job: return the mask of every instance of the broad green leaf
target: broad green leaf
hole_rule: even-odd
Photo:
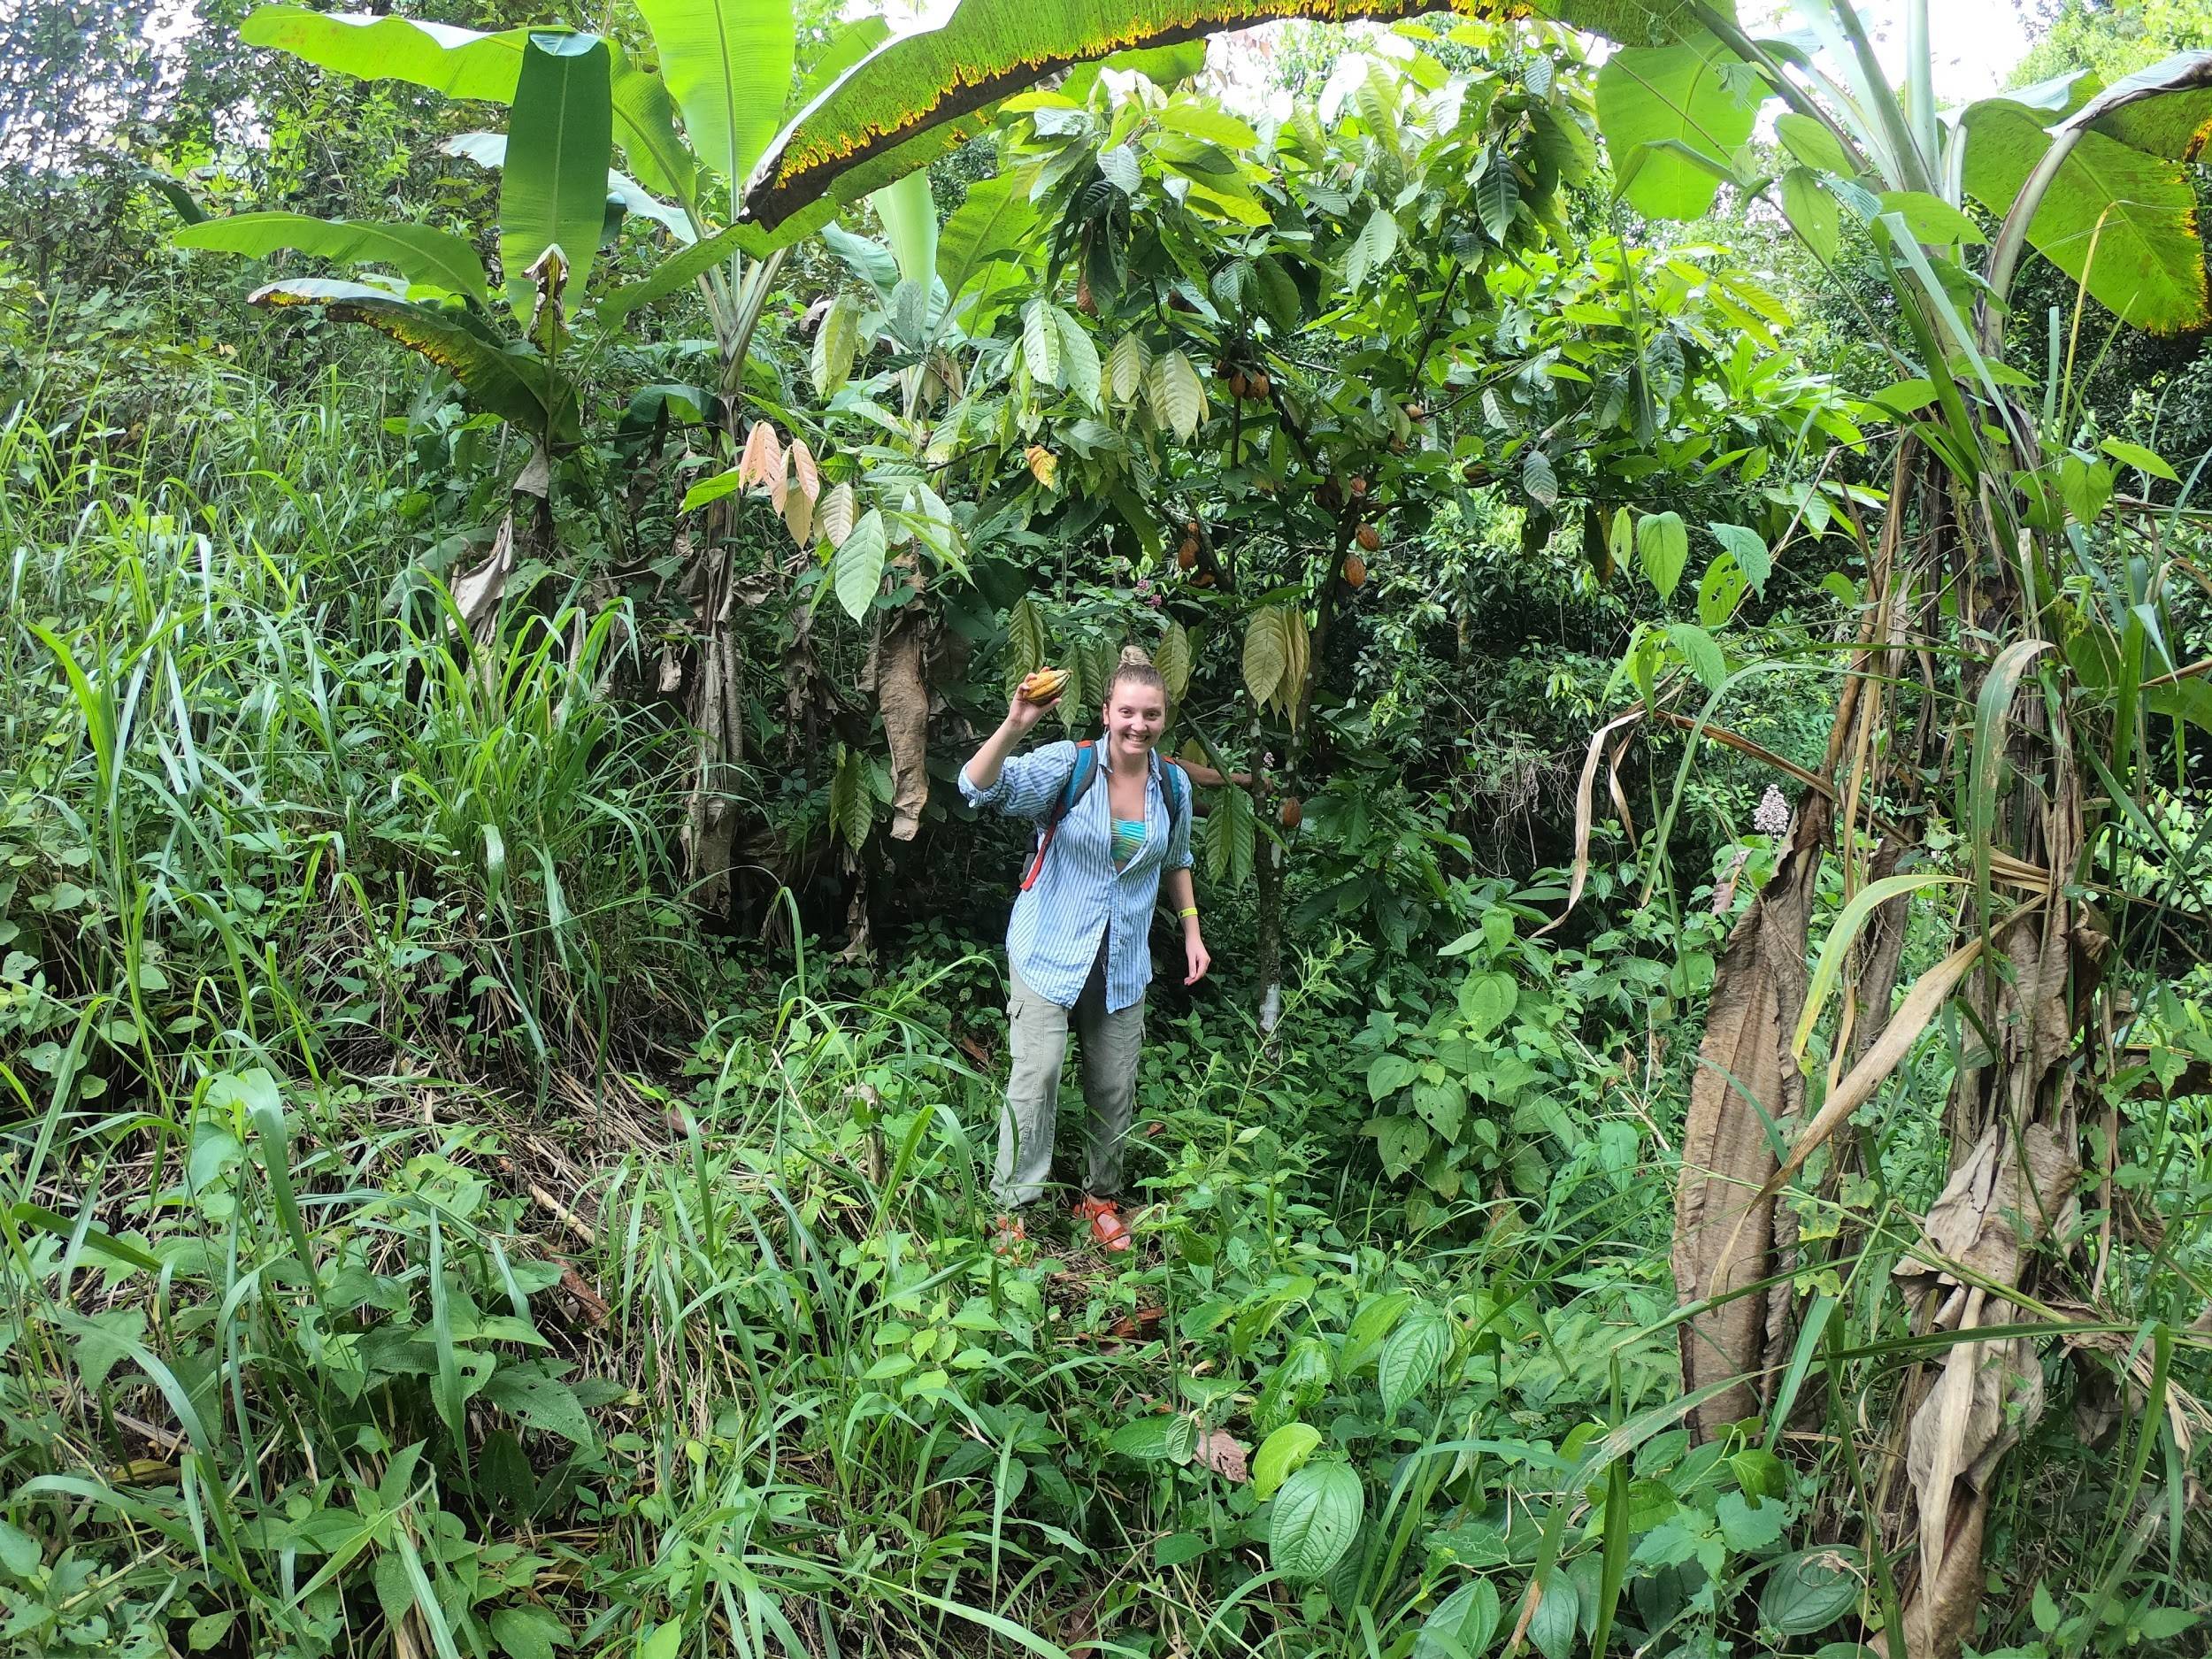
[[[1780,180],[1781,204],[1786,219],[1807,247],[1824,265],[1834,263],[1840,240],[1840,211],[1832,196],[1821,186],[1816,174],[1805,167],[1786,169]]]
[[[2202,157],[2208,127],[2212,127],[2212,77],[2206,70],[2207,53],[2201,50],[2180,52],[2116,80],[2109,87],[2098,90],[2092,77],[2070,88],[2061,109],[2067,115],[2093,97],[2101,106],[2124,100],[2093,120],[2092,130],[2145,153],[2171,160],[2197,161]],[[2025,89],[2008,91],[2008,98],[2024,100]]]
[[[615,289],[598,301],[597,312],[604,321],[616,322],[634,310],[690,286],[703,273],[741,254],[758,255],[768,251],[768,244],[757,227],[741,222],[700,242],[664,261],[650,276]]]
[[[1180,349],[1167,351],[1153,361],[1146,382],[1147,397],[1156,419],[1182,440],[1191,439],[1206,416],[1206,397],[1196,370]]]
[[[1386,1417],[1394,1417],[1406,1403],[1421,1394],[1437,1377],[1452,1346],[1453,1333],[1450,1321],[1444,1314],[1424,1302],[1411,1306],[1384,1343],[1377,1363],[1378,1386]]]
[[[1263,708],[1283,699],[1285,682],[1290,672],[1290,647],[1280,607],[1267,606],[1255,611],[1247,626],[1241,664],[1245,686],[1254,703]]]
[[[549,1608],[538,1606],[518,1606],[493,1611],[488,1620],[490,1633],[507,1659],[554,1659],[556,1648],[570,1646],[572,1639],[567,1625]]]
[[[1732,555],[1724,549],[1711,561],[1699,588],[1698,601],[1699,622],[1708,630],[1721,628],[1731,619],[1750,584]]]
[[[1179,703],[1187,688],[1192,666],[1189,637],[1181,622],[1171,621],[1154,656],[1154,664],[1161,674],[1171,703]]]
[[[19,1580],[27,1580],[38,1570],[42,1559],[42,1548],[34,1537],[8,1523],[0,1522],[0,1570]]]
[[[1471,1034],[1479,1039],[1489,1036],[1512,1015],[1518,1002],[1518,986],[1510,974],[1493,970],[1469,974],[1460,984],[1456,998],[1462,1017]]]
[[[1110,1437],[1109,1444],[1111,1450],[1140,1460],[1187,1464],[1196,1450],[1197,1433],[1194,1420],[1181,1412],[1151,1414],[1119,1426]]]
[[[1271,1497],[1287,1478],[1302,1467],[1310,1453],[1322,1443],[1321,1431],[1305,1423],[1293,1421],[1276,1428],[1262,1443],[1251,1464],[1252,1486],[1255,1499],[1263,1502]]]
[[[824,314],[810,355],[810,373],[818,392],[824,397],[831,396],[844,384],[849,375],[859,342],[860,306],[857,298],[850,293],[840,293]]]
[[[1497,1633],[1502,1617],[1501,1598],[1494,1580],[1477,1577],[1453,1592],[1429,1614],[1416,1638],[1410,1659],[1476,1659],[1486,1653]]]
[[[396,80],[427,88],[450,97],[509,103],[514,96],[528,30],[520,28],[487,34],[440,23],[380,15],[315,12],[292,5],[265,5],[250,13],[239,31],[244,44],[282,50],[324,68],[365,79]]]
[[[962,204],[946,220],[939,242],[935,270],[944,287],[949,308],[992,262],[1021,255],[1036,218],[1036,208],[1028,193],[1030,173],[1002,173],[972,185]]]
[[[1791,111],[1776,118],[1776,135],[1797,163],[1816,173],[1827,173],[1847,178],[1857,172],[1843,145],[1824,124],[1809,115]]]
[[[532,1361],[500,1365],[484,1389],[484,1397],[530,1427],[553,1432],[578,1445],[589,1445],[594,1438],[591,1424],[571,1386],[547,1371],[544,1362]]]
[[[1724,683],[1727,671],[1723,655],[1710,636],[1701,627],[1686,623],[1673,623],[1667,626],[1667,636],[1695,675],[1709,689],[1717,690]]]
[[[618,199],[625,212],[661,225],[686,247],[697,240],[688,215],[680,207],[655,198],[641,183],[617,170],[609,169],[606,185],[608,196]],[[445,153],[461,157],[488,169],[503,168],[508,140],[504,134],[472,132],[445,140],[439,148]]]
[[[1494,155],[1489,165],[1476,183],[1474,195],[1478,216],[1492,242],[1501,246],[1505,245],[1519,204],[1519,190],[1510,163],[1501,155]]]
[[[1671,597],[1686,564],[1688,547],[1686,526],[1677,512],[1642,515],[1636,528],[1639,559],[1646,574],[1663,598]]]
[[[616,138],[633,173],[644,189],[673,198],[687,206],[696,205],[699,165],[676,129],[674,104],[661,76],[640,69],[625,53],[615,54],[611,92]]]
[[[1448,1078],[1440,1082],[1417,1082],[1412,1091],[1411,1100],[1416,1113],[1432,1128],[1440,1141],[1448,1145],[1458,1142],[1467,1102],[1466,1088],[1455,1079]]]
[[[572,402],[549,412],[542,363],[534,358],[500,349],[468,324],[432,308],[400,300],[375,289],[350,283],[303,280],[267,286],[250,296],[250,303],[273,308],[315,303],[337,320],[364,323],[451,373],[470,402],[534,434],[548,434],[557,441],[570,434],[575,417]]]
[[[2101,449],[2115,458],[2147,474],[2171,482],[2179,482],[2176,471],[2162,457],[2146,447],[2116,438],[2107,438],[2101,441]]]
[[[1386,264],[1396,248],[1399,232],[1395,219],[1386,206],[1376,209],[1348,246],[1344,259],[1343,286],[1348,292],[1360,289],[1372,273]]]
[[[1892,190],[1878,193],[1878,199],[1885,213],[1896,213],[1916,241],[1933,246],[1947,246],[1956,243],[1980,244],[1987,240],[1978,226],[1964,212],[1925,191]]]
[[[1025,309],[1022,341],[1024,358],[1032,379],[1039,385],[1056,388],[1060,384],[1062,340],[1053,313],[1054,308],[1041,296],[1032,300]]]
[[[1270,1555],[1276,1571],[1293,1581],[1315,1579],[1327,1573],[1349,1548],[1363,1514],[1364,1493],[1358,1473],[1347,1463],[1333,1462],[1302,1466],[1286,1481],[1274,1500],[1270,1532]]]
[[[1091,409],[1100,408],[1100,350],[1091,342],[1091,332],[1072,311],[1067,311],[1053,306],[1053,319],[1060,326],[1060,379]]]
[[[1763,538],[1755,529],[1732,524],[1709,522],[1708,528],[1724,549],[1734,556],[1740,568],[1754,591],[1763,596],[1764,583],[1772,572],[1771,556]]]
[[[1723,1536],[1732,1548],[1742,1553],[1763,1550],[1780,1540],[1786,1512],[1784,1504],[1777,1499],[1753,1501],[1738,1492],[1721,1495],[1717,1505],[1717,1516]]]
[[[1523,452],[1522,481],[1524,489],[1530,498],[1543,507],[1549,508],[1556,503],[1559,492],[1558,480],[1550,459],[1543,450],[1532,445]]]
[[[776,129],[790,88],[795,51],[795,12],[787,0],[639,0],[639,9],[653,35],[667,89],[680,111],[694,151],[724,182],[734,199]]]
[[[1302,299],[1294,279],[1277,258],[1270,254],[1255,260],[1254,270],[1259,286],[1261,311],[1278,332],[1286,334],[1296,331],[1302,314]]]
[[[288,212],[267,211],[208,219],[177,230],[171,238],[177,246],[265,258],[287,248],[341,262],[389,265],[410,282],[482,300],[488,296],[482,264],[465,239],[425,226],[407,223],[320,219]]]
[[[1420,1075],[1417,1064],[1407,1056],[1386,1052],[1375,1057],[1369,1064],[1366,1074],[1366,1085],[1371,1100],[1379,1102],[1410,1085]]]
[[[887,529],[879,511],[871,508],[856,524],[833,555],[833,581],[837,598],[849,615],[857,620],[864,617],[875,601],[880,587],[887,552]]]
[[[1131,331],[1117,341],[1110,354],[1106,374],[1106,385],[1116,405],[1131,404],[1144,388],[1150,359],[1147,347],[1136,333]]]
[[[2030,243],[2123,320],[2155,334],[2202,325],[2208,315],[2203,254],[2195,223],[2195,195],[2180,165],[2136,150],[2095,130],[2085,133],[2058,171],[2025,234]],[[2052,141],[2034,112],[2001,98],[1974,104],[1964,114],[1967,135],[1962,180],[1966,191],[1997,213],[2008,211]]]
[[[1786,1556],[1772,1564],[1758,1602],[1760,1623],[1789,1638],[1817,1633],[1858,1606],[1865,1586],[1861,1553],[1854,1545],[1829,1545]]]
[[[1729,49],[1709,35],[1675,45],[1617,50],[1608,58],[1597,76],[1598,120],[1612,157],[1620,192],[1639,211],[1655,218],[1694,219],[1710,208],[1729,157],[1750,138],[1762,97],[1748,75],[1723,73],[1740,62]]]
[[[1541,1598],[1528,1623],[1528,1639],[1543,1659],[1570,1659],[1576,1650],[1580,1600],[1574,1584],[1562,1572],[1555,1575],[1544,1586]]]
[[[868,200],[881,221],[902,279],[918,283],[926,293],[937,265],[938,219],[926,171],[916,171],[872,194]]]
[[[502,172],[500,255],[506,291],[518,319],[528,319],[536,296],[526,271],[549,246],[559,246],[568,266],[564,306],[572,314],[581,302],[600,239],[611,156],[612,117],[610,54],[604,42],[594,35],[533,32],[525,52],[509,130],[508,164]]]

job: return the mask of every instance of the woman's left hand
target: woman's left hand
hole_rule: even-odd
[[[1210,966],[1210,956],[1201,936],[1194,930],[1185,939],[1188,972],[1185,982],[1186,986],[1194,985],[1206,975]]]

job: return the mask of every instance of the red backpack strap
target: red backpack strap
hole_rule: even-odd
[[[1076,744],[1076,754],[1071,772],[1041,827],[1034,856],[1018,887],[1023,893],[1031,890],[1041,875],[1046,856],[1061,823],[1095,776],[1094,740],[1079,740]]]

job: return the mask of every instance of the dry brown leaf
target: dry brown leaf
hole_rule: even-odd
[[[517,565],[513,547],[514,524],[511,511],[503,518],[490,553],[478,567],[453,580],[450,590],[464,626],[476,633],[496,611],[506,580]]]
[[[1537,931],[1537,938],[1560,926],[1575,908],[1586,884],[1590,866],[1589,842],[1594,817],[1593,803],[1595,777],[1607,749],[1607,739],[1617,730],[1642,719],[1644,711],[1640,710],[1617,717],[1594,733],[1586,754],[1576,795],[1575,850],[1567,902],[1559,916]]]
[[[928,796],[926,758],[928,692],[922,664],[922,629],[918,611],[910,607],[897,613],[887,627],[878,665],[878,702],[893,757],[894,817],[889,833],[894,840],[910,841],[917,835]]]
[[[1769,1276],[1777,1240],[1772,1172],[1777,1164],[1765,1125],[1770,1119],[1786,1133],[1802,1110],[1804,1080],[1790,1054],[1790,1036],[1807,991],[1806,954],[1810,910],[1827,831],[1827,804],[1814,796],[1801,812],[1791,845],[1774,876],[1732,929],[1717,970],[1684,1130],[1671,1258],[1678,1296],[1685,1303],[1727,1295]],[[1686,1391],[1753,1372],[1763,1363],[1767,1335],[1767,1298],[1741,1293],[1683,1324],[1680,1339]],[[1747,1382],[1707,1400],[1695,1412],[1693,1425],[1706,1434],[1756,1409],[1757,1395]]]
[[[1224,1429],[1216,1428],[1201,1435],[1196,1454],[1196,1460],[1233,1483],[1242,1484],[1248,1479],[1248,1448]]]

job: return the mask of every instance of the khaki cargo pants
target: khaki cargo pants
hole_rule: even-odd
[[[1144,999],[1115,1013],[1107,1012],[1102,950],[1072,1010],[1037,995],[1010,965],[1009,1024],[1011,1071],[1002,1113],[993,1193],[1010,1210],[1031,1203],[1041,1196],[1050,1176],[1060,1084],[1071,1018],[1079,1041],[1082,1090],[1087,1109],[1084,1191],[1099,1198],[1117,1195],[1122,1181],[1124,1144],[1132,1123],[1143,1027]]]

